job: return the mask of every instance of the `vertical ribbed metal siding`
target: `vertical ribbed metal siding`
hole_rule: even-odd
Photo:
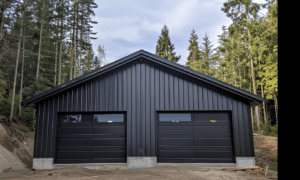
[[[232,110],[232,115],[233,133],[235,156],[254,156],[252,134],[250,119],[250,106],[239,98],[220,90],[205,83],[193,80],[177,72],[173,72],[158,65],[148,63],[144,58],[141,64],[139,60],[123,68],[97,78],[75,87],[68,91],[39,103],[37,106],[37,119],[36,142],[34,150],[34,158],[47,158],[54,157],[55,150],[54,146],[56,139],[56,121],[57,112],[113,111],[127,111],[127,156],[155,156],[155,125],[156,111],[215,110]]]

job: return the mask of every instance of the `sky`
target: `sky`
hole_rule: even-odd
[[[154,54],[158,38],[160,36],[162,27],[166,24],[169,30],[169,36],[172,44],[174,44],[176,55],[181,55],[181,59],[177,63],[185,65],[187,60],[190,34],[194,28],[198,37],[199,47],[203,42],[203,37],[207,34],[214,48],[218,46],[218,35],[222,35],[222,25],[228,27],[232,22],[221,9],[225,0],[153,0],[149,1],[143,0],[115,0],[105,1],[95,0],[99,8],[94,9],[95,15],[91,20],[99,22],[93,25],[93,31],[98,33],[92,37],[97,37],[97,39],[92,41],[94,53],[98,55],[97,49],[99,45],[104,46],[106,54],[106,58],[110,63],[142,49]],[[253,0],[253,2],[261,3],[265,0]],[[262,11],[263,15],[268,11]]]

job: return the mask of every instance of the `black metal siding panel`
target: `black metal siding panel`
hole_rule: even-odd
[[[165,96],[164,92],[165,88],[164,79],[164,72],[162,71],[160,71],[159,76],[160,91],[158,92],[156,92],[160,94],[160,98],[159,109],[161,110],[165,110],[165,103],[164,94]]]
[[[199,108],[197,109],[201,110],[204,110],[204,104],[203,93],[203,89],[200,83],[197,87],[198,89],[198,100]]]
[[[137,133],[137,122],[136,109],[137,105],[136,98],[136,65],[132,66],[132,70],[131,77],[130,77],[132,80],[132,88],[130,92],[132,94],[131,98],[132,96],[131,105],[130,103],[131,108],[132,116],[131,115],[132,129],[132,134],[131,138],[132,148],[132,156],[138,156],[137,151]]]
[[[243,115],[243,106],[241,101],[238,101],[238,116],[239,126],[239,130],[244,128],[244,125],[243,120],[244,122]],[[241,133],[240,131],[240,143],[241,153],[245,154],[245,138],[243,130]]]
[[[236,144],[234,144],[236,148],[235,149],[235,155],[237,156],[241,156],[240,143],[240,137],[239,128],[238,111],[238,105],[236,100],[232,99],[232,110],[233,114],[232,112],[233,129],[234,143]]]
[[[196,84],[193,84],[193,97],[194,105],[193,103],[194,109],[194,110],[198,110],[199,109],[198,104],[199,103],[198,100],[198,88]]]
[[[179,88],[178,82],[179,84],[178,77],[176,76],[174,76],[174,107],[175,109],[173,110],[179,110],[179,105],[180,107],[179,102],[179,90],[178,92]]]
[[[168,110],[173,111],[196,110],[231,110],[233,127],[234,150],[236,156],[254,156],[249,103],[244,100],[202,82],[187,78],[179,73],[175,73],[154,64],[142,63],[138,61],[111,73],[102,75],[76,87],[67,92],[63,92],[50,100],[46,100],[38,104],[37,113],[36,143],[34,152],[36,157],[54,157],[54,146],[55,138],[57,130],[53,127],[56,127],[57,112],[82,111],[127,111],[127,156],[140,156],[140,150],[144,156],[155,156],[156,132],[155,124],[156,116],[156,111],[163,111]]]
[[[34,148],[33,157],[37,158],[38,156],[39,158],[39,154],[38,152],[40,148],[37,146],[39,146],[38,141],[40,141],[40,137],[38,136],[40,133],[41,128],[40,125],[40,120],[39,120],[40,118],[41,104],[39,104],[41,103],[37,104],[36,111],[36,124],[35,131],[36,129],[35,133]]]
[[[250,105],[246,104],[247,108],[246,107],[247,113],[248,114],[244,115],[248,117],[248,125],[250,145],[250,155],[251,157],[255,157],[254,149],[253,134],[252,129],[251,116],[250,109]]]
[[[150,141],[151,151],[150,156],[155,156],[155,141],[156,143],[155,134],[156,129],[155,126],[155,107],[155,100],[156,102],[155,93],[155,68],[151,67],[150,70],[150,78],[151,76],[150,85],[150,91],[151,97],[150,96],[151,103],[150,101],[151,106],[150,113],[151,111],[150,122],[150,134],[151,132],[150,139],[151,137]]]
[[[127,90],[126,98],[127,96],[127,102],[126,106],[127,110],[127,140],[128,138],[127,145],[127,154],[128,156],[132,156],[133,153],[131,152],[133,151],[132,147],[132,143],[133,137],[132,139],[134,129],[132,129],[132,113],[131,108],[132,110],[131,95],[132,93],[131,72],[132,74],[131,70],[133,69],[129,68],[125,70],[127,71],[126,78],[127,82],[126,87],[123,88]]]
[[[164,77],[165,77],[164,81],[163,85],[164,83],[164,99],[165,97],[164,101],[165,105],[165,109],[166,111],[170,110],[170,99],[169,94],[170,96],[169,88],[170,84],[169,83],[169,76],[168,78],[169,74],[168,73],[164,73]]]
[[[136,85],[135,89],[136,101],[136,119],[135,117],[136,125],[136,132],[137,130],[136,139],[136,143],[137,149],[136,147],[137,152],[137,156],[142,156],[142,152],[140,152],[142,148],[141,143],[141,131],[142,133],[141,125],[141,121],[143,121],[141,117],[141,73],[140,64],[136,64],[136,75],[135,73],[136,79]]]
[[[46,140],[45,134],[46,136],[45,129],[46,129],[45,120],[46,117],[45,117],[47,114],[45,110],[46,106],[45,108],[46,101],[45,100],[42,104],[41,118],[41,128],[40,126],[41,130],[40,128],[41,132],[40,130],[41,135],[40,136],[41,138],[39,143],[40,147],[39,157],[45,157],[44,150],[45,146],[44,148],[44,144]]]
[[[122,111],[123,109],[123,98],[122,94],[123,96],[122,89],[122,71],[119,71],[118,74],[117,80],[117,84],[118,100],[117,99],[118,106],[117,111]]]
[[[190,82],[188,82],[188,87],[189,91],[188,89],[189,104],[188,109],[190,110],[194,110],[193,101],[194,100],[193,93],[193,84]]]
[[[184,110],[184,98],[183,83],[183,79],[179,78],[178,79],[178,83],[179,97],[179,110]]]
[[[182,110],[189,110],[189,102],[188,93],[189,95],[188,88],[189,88],[188,85],[189,82],[185,80],[183,80],[183,103],[184,109]]]
[[[243,110],[242,114],[243,116],[243,125],[244,125],[242,129],[244,128],[245,129],[244,131],[244,135],[246,140],[245,143],[245,147],[250,147],[250,143],[249,139],[250,141],[249,132],[249,126],[248,122],[252,120],[247,118],[249,117],[248,116],[244,116],[246,113],[247,115],[247,107],[244,103],[242,104]],[[251,155],[250,150],[250,148],[245,148],[246,152],[245,151],[245,156],[249,156]]]
[[[150,88],[151,84],[150,67],[149,65],[145,65],[145,77],[144,81],[145,87],[145,102],[144,100],[145,106],[145,112],[146,110],[145,117],[145,134],[146,136],[144,140],[145,140],[145,156],[151,156],[151,135],[151,130],[150,132],[151,126],[150,128],[151,124],[151,103],[150,96],[151,90]]]

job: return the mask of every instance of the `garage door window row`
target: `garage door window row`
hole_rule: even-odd
[[[101,123],[109,123],[124,122],[124,115],[122,114],[63,114],[65,115],[61,115],[60,122],[63,123]]]

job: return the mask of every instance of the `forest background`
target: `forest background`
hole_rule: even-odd
[[[102,35],[92,31],[93,25],[98,23],[91,18],[95,15],[95,9],[99,6],[92,0],[10,0],[0,0],[0,118],[9,123],[15,121],[25,124],[29,130],[35,128],[35,111],[33,107],[22,107],[20,102],[42,92],[50,89],[105,65],[111,62],[106,59],[106,50],[103,45],[99,45],[95,53],[92,47],[92,40]],[[218,35],[218,45],[215,49],[208,36],[209,32],[203,35],[202,42],[193,28],[189,36],[188,56],[185,60],[185,66],[262,97],[268,99],[268,103],[264,103],[251,109],[252,123],[254,130],[260,130],[269,135],[277,136],[278,118],[278,0],[267,0],[262,4],[255,3],[251,0],[231,0],[223,2],[221,10],[233,21],[229,27],[222,26],[222,34]],[[177,63],[181,59],[181,55],[176,55],[175,48],[176,44],[172,44],[167,23],[161,28],[161,35],[157,38],[155,54]],[[269,10],[265,16],[258,15],[263,8]]]

